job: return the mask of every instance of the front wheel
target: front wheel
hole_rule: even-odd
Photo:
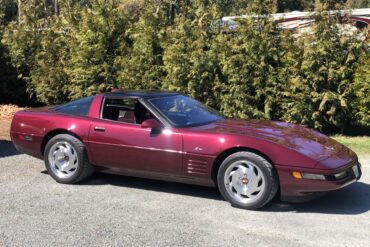
[[[232,154],[223,161],[218,172],[217,181],[220,192],[225,199],[230,202],[233,206],[246,209],[254,210],[262,207],[270,201],[276,195],[278,188],[278,179],[273,166],[264,158],[252,152],[243,151]]]
[[[46,145],[44,155],[44,159],[46,168],[48,172],[56,181],[60,183],[71,184],[76,183],[90,176],[93,172],[93,167],[90,165],[86,156],[85,147],[81,141],[75,137],[67,134],[61,134],[53,137]]]

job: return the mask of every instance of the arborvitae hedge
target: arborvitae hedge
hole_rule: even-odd
[[[227,1],[211,0],[207,1],[103,0],[59,0],[57,12],[54,8],[45,8],[45,3],[54,1],[21,1],[21,7],[8,0],[0,0],[0,58],[1,62],[0,79],[0,102],[17,101],[8,93],[14,91],[26,102],[33,95],[39,103],[56,104],[117,87],[125,89],[165,89],[183,92],[194,97],[219,110],[228,117],[274,119],[298,123],[324,131],[342,131],[355,128],[370,128],[369,109],[370,105],[369,52],[368,44],[355,34],[349,35],[338,28],[338,24],[346,20],[346,15],[328,16],[326,10],[349,8],[340,1],[327,0],[315,1],[287,1],[237,0]],[[300,9],[316,7],[315,22],[311,31],[299,34],[279,29],[269,17],[275,10],[282,11],[292,7]],[[240,20],[237,30],[231,32],[229,28],[220,25],[219,21],[223,15],[247,14],[259,17]],[[360,1],[355,1],[356,7],[362,6]]]

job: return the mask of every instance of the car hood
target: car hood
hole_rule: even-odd
[[[250,136],[272,142],[283,146],[292,150],[296,151],[317,161],[321,161],[330,157],[335,157],[345,162],[350,162],[357,156],[348,148],[336,141],[316,131],[303,127],[299,125],[282,122],[265,120],[247,120],[225,119],[216,122],[203,129],[204,131],[211,132],[229,134],[237,134]]]

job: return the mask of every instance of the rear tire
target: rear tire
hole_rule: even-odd
[[[217,179],[218,187],[222,196],[234,206],[240,208],[252,210],[259,209],[271,201],[278,191],[278,179],[274,167],[264,158],[252,152],[243,151],[232,154],[223,161],[219,169]]]
[[[46,145],[44,153],[44,159],[46,168],[48,172],[57,182],[67,184],[73,184],[83,180],[92,175],[94,170],[88,161],[84,144],[80,140],[73,136],[66,134],[59,134],[50,139]]]

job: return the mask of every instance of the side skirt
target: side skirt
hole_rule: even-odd
[[[216,187],[216,186],[211,178],[182,176],[174,174],[169,174],[150,171],[119,168],[114,167],[110,168],[98,166],[95,166],[95,170],[104,173],[120,175],[135,177],[146,178],[150,179],[166,181],[171,182],[175,182],[188,184],[199,185],[209,187]]]

